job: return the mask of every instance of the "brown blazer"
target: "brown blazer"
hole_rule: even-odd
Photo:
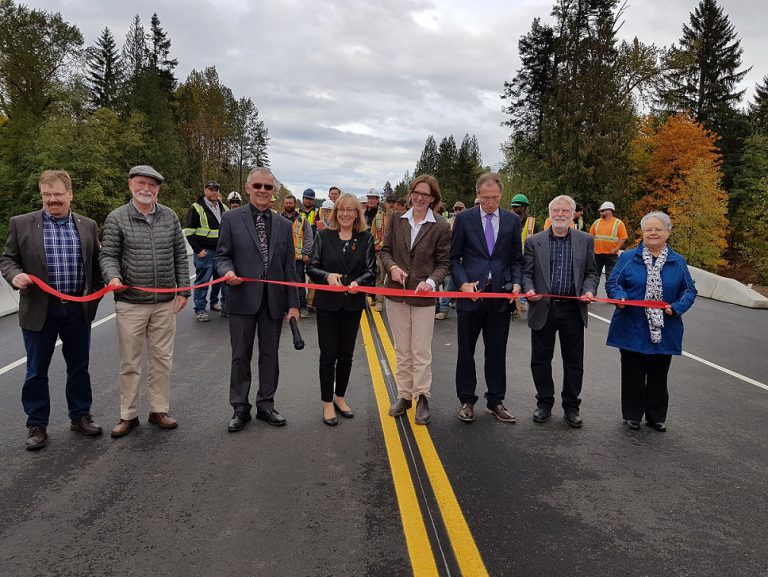
[[[33,274],[45,282],[49,282],[43,236],[42,210],[11,218],[5,248],[0,260],[0,271],[10,286],[14,277],[21,273]],[[99,253],[98,229],[94,221],[78,214],[72,213],[80,239],[81,251],[84,268],[84,295],[95,292],[104,286],[98,261]],[[45,322],[49,300],[54,298],[33,285],[20,291],[19,322],[21,328],[34,331],[41,330]],[[82,304],[83,314],[86,322],[90,323],[95,316],[100,299]]]
[[[408,274],[405,290],[415,290],[419,283],[430,277],[438,288],[449,272],[451,232],[450,225],[442,216],[434,214],[436,223],[425,222],[421,227],[412,248],[410,246],[411,228],[407,219],[403,217],[404,213],[394,212],[391,217],[387,227],[384,243],[380,255],[383,268],[386,273],[396,265]],[[417,297],[386,297],[397,302],[405,302],[412,306],[435,306],[437,299]],[[387,288],[404,288],[399,284],[394,282],[388,275],[385,284]]]

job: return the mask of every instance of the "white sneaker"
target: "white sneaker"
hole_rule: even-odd
[[[196,313],[196,320],[199,322],[207,322],[210,320],[209,315],[205,312],[199,312],[201,313]]]
[[[448,318],[448,313],[443,311],[436,313],[434,316],[435,319],[440,320],[444,320]]]
[[[221,311],[222,309],[222,308],[221,304],[217,303],[211,305],[211,310],[217,311]]]

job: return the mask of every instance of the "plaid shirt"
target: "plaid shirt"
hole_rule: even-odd
[[[563,296],[576,296],[576,292],[573,277],[573,261],[570,228],[566,237],[556,237],[550,228],[549,238],[550,258],[550,285],[552,294]]]
[[[44,244],[49,282],[52,287],[63,294],[74,296],[79,296],[83,294],[84,280],[84,266],[82,260],[80,239],[71,212],[65,218],[56,219],[43,210],[43,224]]]

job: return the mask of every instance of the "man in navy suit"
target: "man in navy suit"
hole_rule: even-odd
[[[276,181],[269,168],[258,167],[249,174],[246,184],[251,203],[238,209],[225,212],[222,217],[216,256],[216,265],[219,275],[226,277],[230,290],[224,307],[229,319],[232,354],[230,385],[230,402],[235,412],[227,427],[230,432],[240,431],[251,418],[250,412],[252,407],[248,399],[251,383],[251,364],[255,337],[258,333],[259,366],[259,387],[256,399],[256,418],[277,426],[284,425],[286,421],[274,408],[274,397],[278,382],[278,351],[283,318],[299,318],[299,299],[297,288],[258,282],[243,282],[241,277],[282,281],[297,282],[291,222],[270,209],[269,203],[274,192]]]
[[[505,299],[482,299],[482,292],[520,292],[522,259],[521,226],[518,218],[515,214],[499,208],[503,187],[499,174],[486,172],[478,178],[476,185],[477,205],[458,214],[454,223],[451,251],[451,274],[460,291],[478,294],[476,299],[458,299],[457,304],[458,330],[458,354],[456,370],[456,387],[461,406],[458,416],[463,422],[472,422],[474,418],[474,405],[478,399],[475,393],[477,382],[474,357],[477,340],[482,331],[485,350],[484,370],[487,389],[485,396],[487,404],[486,412],[505,422],[514,423],[515,419],[503,405],[506,391],[506,350],[510,320],[510,302]]]

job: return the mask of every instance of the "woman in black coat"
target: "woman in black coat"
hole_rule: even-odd
[[[347,419],[354,416],[345,399],[362,311],[365,305],[365,295],[354,290],[358,286],[373,286],[376,278],[376,266],[373,236],[367,231],[363,211],[357,198],[350,194],[343,194],[336,202],[330,217],[330,228],[318,231],[315,237],[312,253],[307,268],[307,274],[314,283],[350,287],[347,292],[316,291],[314,300],[320,349],[319,373],[321,388],[321,398],[324,404],[323,422],[331,427],[337,424],[336,410]]]

